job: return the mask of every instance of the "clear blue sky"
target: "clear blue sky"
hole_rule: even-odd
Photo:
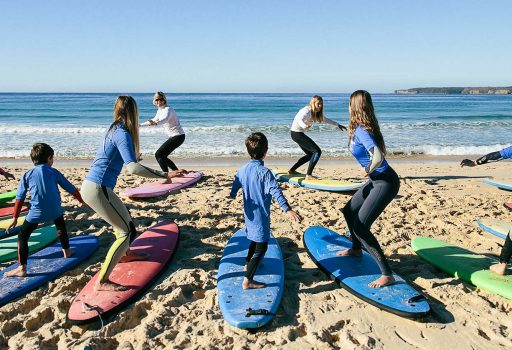
[[[435,86],[512,86],[512,23],[512,1],[449,1],[388,1],[384,0],[362,1],[242,0],[118,1],[0,0],[0,92],[151,92],[157,90],[172,92],[348,92],[361,88],[374,92],[389,92],[399,88]]]

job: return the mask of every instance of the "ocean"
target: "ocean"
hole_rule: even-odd
[[[483,154],[511,145],[512,115],[512,95],[414,95],[372,94],[375,108],[389,153],[394,154],[456,155]],[[168,104],[174,108],[186,133],[186,142],[174,153],[181,158],[246,157],[244,138],[251,132],[260,131],[266,134],[269,140],[269,155],[275,157],[297,157],[303,153],[290,137],[289,129],[296,112],[307,104],[312,94],[181,94],[168,94]],[[106,93],[0,93],[0,132],[1,138],[0,157],[28,157],[33,143],[44,142],[52,145],[58,157],[71,159],[93,157],[106,129],[112,121],[113,104],[118,94]],[[307,134],[317,142],[326,157],[349,157],[347,134],[327,124],[316,124]],[[348,104],[349,94],[331,94],[320,94],[324,99],[324,114],[344,125],[348,125]],[[162,127],[141,128],[141,150],[144,155],[152,154],[167,139]],[[157,109],[151,104],[153,93],[132,93],[138,104],[141,122],[153,117]]]

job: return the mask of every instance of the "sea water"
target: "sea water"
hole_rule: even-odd
[[[512,144],[512,95],[402,95],[372,94],[376,112],[389,153],[396,154],[459,155],[488,153]],[[259,131],[265,133],[269,140],[269,155],[277,157],[297,157],[303,153],[291,139],[289,129],[296,112],[307,104],[312,94],[183,94],[168,94],[168,104],[174,108],[186,133],[186,142],[175,152],[176,156],[187,158],[204,157],[247,157],[244,142],[245,137],[252,132]],[[46,142],[55,149],[57,156],[64,158],[76,158],[93,157],[108,127],[112,121],[113,106],[118,93],[0,93],[0,157],[28,157],[33,142]],[[324,123],[315,125],[307,134],[322,148],[323,156],[336,157],[349,156],[347,134],[330,125]],[[347,126],[349,94],[331,94],[323,94],[325,116]],[[140,129],[142,154],[153,154],[167,138],[161,125]],[[131,93],[138,103],[141,123],[155,116],[156,108],[152,103],[153,93]]]

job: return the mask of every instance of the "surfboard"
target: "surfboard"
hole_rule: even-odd
[[[339,192],[352,191],[356,190],[363,186],[366,183],[352,183],[347,181],[335,180],[320,179],[306,180],[305,177],[306,175],[298,173],[294,174],[289,174],[286,172],[280,172],[277,170],[272,170],[275,176],[278,181],[287,182],[294,185],[306,188],[314,189],[318,190]]]
[[[347,238],[335,232],[320,226],[311,226],[305,232],[303,237],[304,245],[310,257],[321,270],[342,287],[359,298],[378,308],[403,317],[412,318],[420,318],[430,313],[430,307],[426,298],[398,275],[392,274],[396,280],[395,284],[381,288],[372,288],[367,285],[381,276],[381,272],[375,260],[364,250],[361,257],[347,256],[336,256],[337,251],[351,248],[352,244]]]
[[[512,191],[512,184],[510,184],[503,182],[499,182],[493,181],[489,179],[484,179],[484,183],[504,190],[511,191]]]
[[[512,275],[501,276],[489,270],[489,266],[499,262],[496,260],[470,251],[465,249],[442,241],[427,237],[417,237],[412,240],[411,245],[416,254],[434,266],[451,275],[464,280],[480,288],[504,297],[508,299],[512,299]]]
[[[56,228],[53,224],[52,226],[41,227],[37,229],[32,233],[28,242],[29,254],[37,251],[47,246],[53,242],[57,239],[57,232]],[[0,240],[0,262],[3,262],[17,259],[18,255],[17,250],[17,246],[18,236],[11,236],[1,239]]]
[[[134,240],[130,246],[131,250],[136,253],[145,253],[149,256],[147,260],[122,263],[118,263],[113,270],[109,278],[113,282],[128,287],[123,291],[95,291],[94,286],[99,276],[99,272],[87,283],[74,299],[67,314],[67,321],[73,324],[83,324],[103,320],[116,314],[143,294],[158,278],[164,272],[176,249],[179,237],[179,228],[175,223],[167,221],[158,224],[148,229]]]
[[[482,218],[477,221],[478,226],[487,232],[491,234],[500,238],[505,239],[512,225],[511,223],[502,220],[491,218]]]
[[[12,218],[11,218],[0,220],[0,238],[3,238],[12,236],[17,235],[17,234],[20,229],[26,218],[25,216],[22,216],[18,218],[17,222],[17,226],[9,231],[9,233],[6,232],[6,230],[10,225],[12,222]]]
[[[190,172],[182,177],[177,177],[172,179],[174,183],[168,184],[162,184],[160,180],[159,182],[148,183],[132,189],[128,189],[122,192],[122,196],[134,198],[150,198],[159,196],[167,194],[181,189],[189,186],[199,181],[204,173],[201,172]]]
[[[14,211],[14,206],[9,206],[7,207],[0,207],[0,220],[11,218],[12,218]],[[28,209],[26,206],[22,206],[20,213],[25,213]]]
[[[7,283],[0,283],[0,307],[11,301],[32,291],[44,284],[55,279],[66,272],[74,268],[84,260],[88,258],[98,247],[98,239],[92,235],[73,237],[69,239],[70,247],[75,253],[69,258],[63,258],[61,243],[57,243],[45,248],[29,257],[27,263],[27,276],[23,277],[12,277],[3,280],[5,272],[18,268],[18,262],[12,265],[0,272],[0,280]]]
[[[9,202],[16,198],[16,190],[15,190],[1,194],[0,195],[0,204],[4,203]]]
[[[217,277],[218,301],[222,315],[229,324],[235,327],[246,329],[258,328],[268,323],[276,313],[283,295],[284,283],[284,264],[280,248],[276,239],[271,235],[267,250],[254,276],[255,281],[266,283],[265,288],[244,290],[242,284],[245,274],[246,258],[250,242],[246,237],[245,229],[241,229],[234,234],[228,242],[221,258]]]
[[[512,210],[512,204],[511,202],[507,202],[505,203],[504,204],[504,205],[507,209]]]

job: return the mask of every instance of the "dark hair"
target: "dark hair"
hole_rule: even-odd
[[[42,164],[47,163],[49,158],[54,155],[54,150],[48,144],[44,143],[35,143],[32,148],[30,156],[33,163],[37,165],[38,164]]]
[[[258,160],[263,159],[268,149],[268,141],[266,137],[262,132],[256,132],[251,134],[246,138],[245,143],[248,153],[252,159]]]

